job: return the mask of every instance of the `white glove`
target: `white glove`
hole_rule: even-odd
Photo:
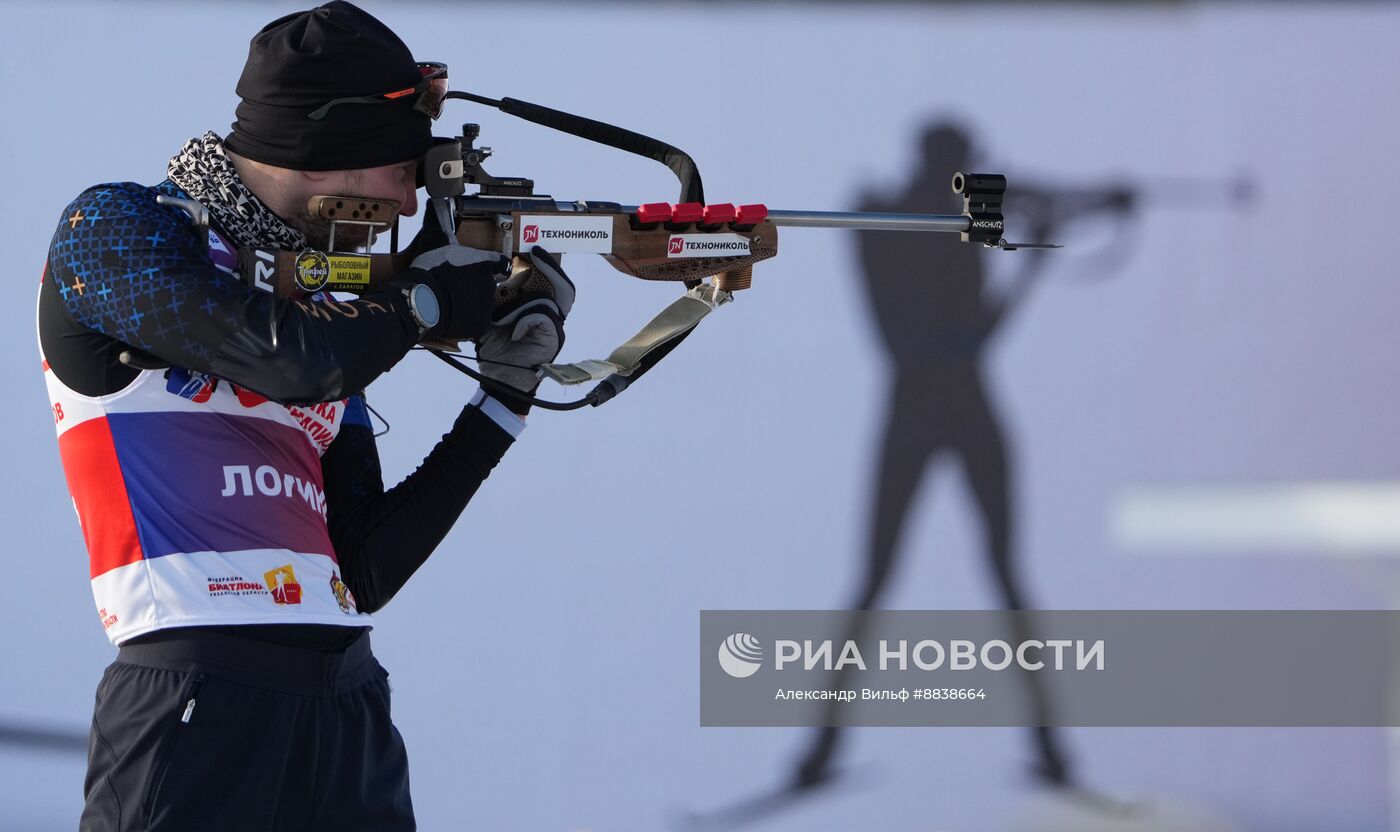
[[[523,261],[513,275],[497,288],[495,311],[492,324],[476,343],[481,374],[508,389],[492,391],[493,385],[483,385],[487,392],[495,394],[519,413],[518,396],[533,394],[542,376],[538,366],[553,361],[559,354],[565,339],[563,324],[575,300],[575,288],[554,257],[538,245],[530,250],[528,266]]]

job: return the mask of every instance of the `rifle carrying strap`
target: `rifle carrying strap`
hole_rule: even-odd
[[[691,332],[711,312],[732,299],[732,295],[709,284],[703,284],[690,290],[660,312],[635,335],[612,351],[606,359],[592,359],[566,364],[545,364],[540,367],[546,376],[562,384],[570,385],[619,375],[633,380],[647,369]]]

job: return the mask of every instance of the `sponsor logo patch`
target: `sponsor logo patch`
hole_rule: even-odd
[[[340,578],[339,574],[333,571],[329,582],[332,591],[341,610],[348,614],[354,612],[356,608],[353,596],[348,587]]]
[[[289,405],[287,411],[303,430],[310,441],[322,451],[326,450],[337,434],[338,429],[334,426],[343,408],[343,402],[334,402],[305,406],[305,407]]]
[[[254,249],[252,258],[250,262],[253,272],[252,284],[255,288],[270,292],[275,291],[276,265],[276,256],[275,252],[262,249]]]
[[[330,265],[328,256],[324,253],[316,251],[305,251],[297,258],[295,266],[295,281],[298,287],[308,292],[318,291],[328,283],[330,274]]]
[[[231,385],[239,402],[243,407],[248,408],[255,407],[269,401],[267,398],[253,391],[241,387],[237,385]]]
[[[328,253],[308,250],[299,255],[296,262],[294,278],[297,287],[310,293],[326,290],[335,291],[342,290],[355,291],[368,286],[370,279],[370,258],[365,255]]]
[[[537,244],[551,252],[560,253],[573,252],[612,253],[613,218],[606,216],[594,216],[561,214],[557,215],[532,215],[520,217],[520,248],[524,249]]]
[[[278,604],[301,604],[302,588],[291,565],[288,564],[266,572],[264,576],[267,589],[270,593],[274,602]]]
[[[167,391],[196,403],[204,403],[208,401],[217,387],[218,379],[206,373],[192,371],[184,368],[172,367],[166,374],[167,386]]]
[[[750,239],[742,235],[730,233],[715,233],[713,234],[675,234],[670,237],[668,243],[668,258],[690,258],[747,256],[751,254]]]
[[[267,595],[269,591],[267,587],[238,575],[231,576],[206,576],[209,597],[261,595]]]

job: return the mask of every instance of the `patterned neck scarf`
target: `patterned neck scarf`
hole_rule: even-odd
[[[222,139],[212,131],[202,136],[189,140],[169,162],[167,174],[172,182],[191,197],[207,207],[215,224],[232,237],[236,245],[299,251],[307,248],[307,241],[303,234],[288,225],[261,201],[241,180],[225,152]]]

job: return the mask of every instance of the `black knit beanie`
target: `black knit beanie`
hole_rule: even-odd
[[[278,167],[314,171],[368,168],[412,160],[426,153],[432,142],[430,117],[413,109],[415,96],[377,104],[346,103],[332,107],[320,121],[307,116],[334,98],[375,95],[414,86],[422,78],[409,48],[383,23],[346,0],[336,0],[313,9],[284,16],[264,27],[251,41],[248,59],[236,89],[241,99],[226,147],[241,156]]]

